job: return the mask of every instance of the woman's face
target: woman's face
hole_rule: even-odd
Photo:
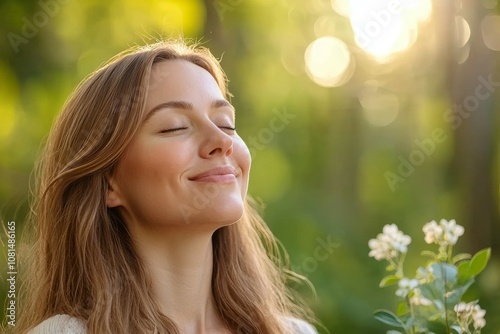
[[[236,132],[234,109],[223,96],[219,87],[210,73],[193,63],[182,60],[168,60],[153,65],[143,124],[120,159],[111,177],[107,200],[108,207],[117,207],[128,224],[175,226],[190,224],[208,224],[221,226],[239,221],[243,213],[251,160],[248,148]]]

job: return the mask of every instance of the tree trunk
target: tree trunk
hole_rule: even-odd
[[[495,152],[494,129],[495,125],[494,110],[494,97],[499,87],[486,86],[485,82],[492,79],[497,82],[500,80],[495,74],[495,58],[493,52],[486,47],[482,39],[481,20],[487,14],[480,1],[472,0],[465,0],[460,14],[466,19],[470,26],[471,34],[469,42],[470,48],[470,55],[465,63],[459,64],[455,59],[450,67],[449,80],[452,104],[454,105],[454,130],[455,150],[451,168],[455,168],[455,178],[461,193],[463,225],[467,228],[465,236],[470,252],[489,246],[498,247],[500,243],[498,195],[498,171],[494,160]],[[448,41],[455,44],[455,35],[449,35]],[[454,27],[455,21],[452,16],[447,22]],[[457,49],[456,45],[451,45],[448,51]],[[453,0],[447,0],[453,4]]]

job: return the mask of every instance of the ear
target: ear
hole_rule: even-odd
[[[122,201],[120,193],[116,182],[113,176],[108,174],[107,179],[107,185],[106,200],[106,204],[108,208],[112,208],[117,207],[122,205]]]

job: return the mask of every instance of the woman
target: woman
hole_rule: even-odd
[[[277,243],[246,195],[251,160],[248,148],[236,132],[234,107],[229,103],[225,77],[217,61],[206,49],[189,47],[181,43],[160,43],[120,54],[81,83],[67,102],[51,131],[41,163],[39,192],[33,218],[35,239],[22,316],[18,328],[20,333],[225,333],[315,333],[314,328],[301,319],[309,316],[304,305],[297,304],[285,285],[286,279],[296,277],[280,265]]]

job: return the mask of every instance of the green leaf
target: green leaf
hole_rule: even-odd
[[[433,259],[437,257],[437,254],[431,251],[425,250],[420,253],[422,256],[429,257]]]
[[[475,279],[471,279],[465,283],[463,286],[455,287],[452,291],[448,291],[447,294],[446,304],[449,309],[453,309],[453,307],[461,301],[462,297],[464,294],[473,283]]]
[[[386,267],[386,271],[390,272],[396,270],[396,267],[395,269],[394,265],[391,264]]]
[[[455,264],[455,266],[458,262],[466,260],[470,260],[472,256],[469,254],[465,253],[462,253],[458,254],[452,258],[452,264]]]
[[[436,281],[441,282],[436,284],[446,283],[446,290],[457,281],[458,272],[457,267],[444,263],[433,263],[432,266],[433,274]]]
[[[409,311],[407,302],[406,301],[402,301],[398,304],[397,311],[397,315],[400,317],[404,315],[408,314]]]
[[[474,277],[470,274],[470,269],[469,271],[470,265],[470,261],[464,261],[457,266],[458,272],[458,283],[460,284],[464,284],[468,281]]]
[[[393,313],[387,310],[379,310],[374,313],[374,318],[379,321],[388,325],[398,328],[404,328],[405,324]]]
[[[423,296],[428,299],[433,300],[441,300],[444,292],[442,285],[437,285],[434,282],[430,283],[424,284],[419,287]]]
[[[381,281],[378,287],[386,287],[395,284],[399,281],[401,277],[398,275],[391,275],[384,277]]]
[[[491,250],[490,248],[486,248],[476,253],[470,262],[469,269],[470,275],[474,275],[473,276],[477,275],[484,270],[490,258],[491,254]]]
[[[448,332],[445,324],[440,321],[429,321],[427,324],[427,328],[432,332],[436,334],[448,334]]]

